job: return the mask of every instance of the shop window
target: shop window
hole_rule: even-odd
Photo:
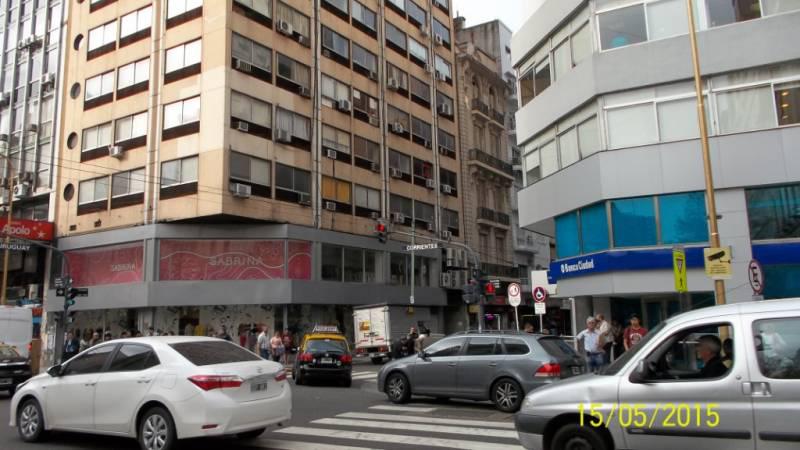
[[[652,197],[615,200],[611,201],[612,222],[615,247],[625,247],[648,246],[657,245],[657,239],[654,201]]]
[[[659,218],[662,244],[695,243],[708,242],[709,238],[705,200],[705,195],[701,192],[683,194],[665,195],[658,197],[659,207]]]
[[[580,224],[582,253],[585,254],[609,249],[609,233],[606,203],[603,202],[584,208],[580,210]]]
[[[746,195],[750,234],[751,240],[762,240],[800,238],[800,184],[754,189],[746,189]]]
[[[560,216],[555,219],[556,231],[556,245],[557,257],[560,259],[575,256],[580,254],[580,244],[577,212],[572,212]]]

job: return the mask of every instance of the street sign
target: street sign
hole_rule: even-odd
[[[54,282],[54,286],[57,288],[63,288],[65,283],[65,280],[61,277],[55,277]]]
[[[430,243],[428,244],[407,245],[405,248],[406,251],[413,251],[434,250],[439,248],[439,247],[437,243]]]
[[[56,296],[60,297],[64,297],[66,293],[66,291],[64,287],[60,287],[56,288]]]
[[[508,296],[509,304],[514,307],[518,307],[521,303],[521,289],[519,284],[515,283],[511,283],[508,287]]]
[[[547,291],[544,287],[538,286],[534,288],[533,293],[534,302],[537,303],[544,303],[546,300],[548,295]]]
[[[546,303],[542,302],[537,302],[539,303],[534,303],[534,311],[536,315],[542,315],[546,314]]]
[[[410,300],[410,305],[414,305],[415,304],[415,300],[414,296],[410,296],[409,302]]]
[[[763,269],[761,265],[757,260],[753,259],[749,264],[748,272],[750,284],[753,290],[755,296],[762,296],[765,286],[765,282]]]
[[[715,280],[723,280],[732,278],[732,268],[731,264],[732,260],[730,247],[724,247],[720,248],[704,248],[704,258],[706,275]]]
[[[76,296],[81,297],[88,297],[89,290],[87,289],[89,288],[73,288],[75,293],[76,293]]]
[[[27,243],[19,241],[20,240],[10,239],[9,243],[7,247],[4,241],[0,241],[0,249],[4,250],[7,248],[12,251],[30,251],[31,245]]]
[[[498,279],[492,279],[494,280],[490,280],[491,284],[493,285],[496,290],[501,288],[501,281]]]
[[[686,262],[686,256],[684,248],[673,248],[673,265],[675,289],[677,292],[682,293],[688,292]]]

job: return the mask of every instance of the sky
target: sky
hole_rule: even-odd
[[[500,18],[499,19],[504,23],[515,33],[530,16],[543,0],[452,0],[453,6],[453,15],[457,13],[466,18],[466,26],[470,26]]]

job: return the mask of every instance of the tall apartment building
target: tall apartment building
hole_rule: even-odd
[[[396,231],[430,237],[463,238],[455,97],[453,33],[448,0],[124,0],[93,0],[77,4],[70,12],[65,76],[69,87],[65,99],[57,209],[59,246],[68,253],[73,285],[89,287],[89,297],[78,301],[75,328],[103,327],[117,334],[124,328],[153,328],[183,334],[204,334],[225,326],[232,335],[256,323],[300,333],[316,323],[337,324],[352,334],[352,305],[382,303],[408,307],[412,274],[416,285],[414,304],[394,326],[400,328],[419,323],[441,333],[450,296],[460,303],[460,296],[440,287],[441,252],[416,251],[414,271],[400,235],[383,245],[373,236],[377,218],[385,218]]]
[[[51,206],[51,195],[57,168],[53,165],[58,141],[57,124],[60,99],[58,95],[61,54],[63,1],[3,0],[0,4],[0,38],[2,65],[0,101],[0,158],[2,202],[4,206],[1,220],[4,225],[9,200],[13,200],[13,218],[20,220],[8,231],[14,235],[41,241],[50,240],[52,228],[53,213]],[[48,252],[45,248],[18,243],[10,250],[7,297],[9,304],[20,300],[41,303],[43,295],[44,276]],[[12,186],[12,193],[6,192],[9,181]]]
[[[593,0],[549,0],[542,5],[512,39],[512,54],[519,77],[520,110],[516,114],[518,141],[522,150],[526,187],[520,194],[520,224],[556,237],[557,260],[550,265],[550,276],[557,280],[559,297],[576,297],[579,318],[596,311],[622,322],[633,313],[641,314],[648,328],[679,311],[714,304],[713,281],[704,274],[702,249],[710,244],[685,0]],[[800,10],[797,2],[754,0],[730,2],[696,0],[696,21],[722,245],[732,247],[733,276],[726,284],[728,302],[748,301],[755,296],[748,277],[750,261],[759,261],[765,274],[764,298],[800,296],[800,220],[800,156],[796,144],[800,138],[800,46]],[[675,291],[671,253],[674,246],[686,247],[689,296],[682,301]]]

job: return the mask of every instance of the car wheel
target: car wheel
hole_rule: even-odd
[[[256,438],[263,434],[266,429],[267,428],[262,428],[260,429],[252,430],[250,431],[236,434],[237,439],[246,440],[254,439]]]
[[[582,427],[577,424],[569,424],[563,426],[557,430],[553,438],[551,448],[554,450],[608,450],[608,445],[598,431],[590,427]]]
[[[518,382],[508,378],[504,378],[496,382],[492,388],[492,401],[501,412],[511,413],[516,412],[520,407],[524,396],[524,392]]]
[[[393,373],[387,378],[385,391],[390,401],[400,404],[405,403],[410,399],[411,393],[410,385],[407,378],[402,373]]]
[[[173,447],[177,438],[174,423],[172,418],[168,411],[161,407],[153,407],[144,414],[139,425],[138,440],[142,450],[168,450]]]
[[[18,433],[22,440],[26,442],[36,442],[42,440],[45,434],[44,425],[44,418],[41,407],[36,399],[29,399],[22,404],[18,409],[17,414],[17,427]]]
[[[297,371],[293,376],[294,381],[295,385],[300,385],[304,384],[305,380],[301,373],[302,372]]]
[[[372,359],[371,357],[371,362],[375,365],[379,365],[383,363],[383,357],[373,357]]]
[[[341,382],[342,386],[348,388],[352,386],[352,378],[348,377],[349,378],[344,378]]]

